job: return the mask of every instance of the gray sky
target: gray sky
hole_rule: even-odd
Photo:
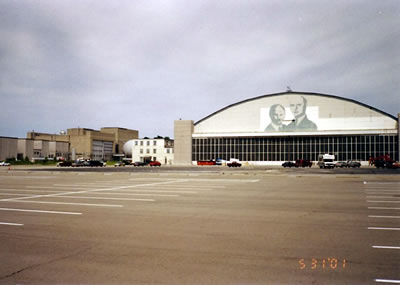
[[[0,0],[0,136],[24,137],[29,130],[54,133],[73,127],[99,128],[104,126],[137,129],[141,137],[161,135],[173,137],[173,121],[180,118],[198,120],[223,107],[252,97],[285,91],[288,84],[295,91],[326,93],[356,100],[395,115],[400,111],[400,0],[326,1],[248,1],[166,1],[128,1],[72,0],[24,1]]]

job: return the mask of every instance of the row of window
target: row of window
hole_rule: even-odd
[[[167,155],[168,154],[172,153],[172,149],[168,148],[166,150]],[[157,149],[153,149],[153,154],[156,154],[157,153]],[[146,149],[146,153],[149,154],[150,154],[150,149]],[[140,154],[143,154],[144,152],[144,150],[142,149],[140,149]]]
[[[220,158],[227,160],[231,158],[236,158],[243,161],[283,161],[301,159],[318,160],[318,154],[329,153],[335,154],[337,160],[353,160],[368,161],[369,158],[387,154],[397,160],[399,159],[398,148],[398,135],[364,135],[362,136],[338,136],[304,137],[264,138],[257,137],[227,138],[196,138],[192,140],[192,158],[194,161],[203,160],[210,160]]]
[[[140,146],[143,146],[144,145],[144,141],[135,141],[135,146],[138,146],[140,143]],[[150,140],[146,140],[146,145],[149,146],[150,146],[151,142]],[[157,145],[157,141],[151,141],[153,142],[153,146],[156,146]]]

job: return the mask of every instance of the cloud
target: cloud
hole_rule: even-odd
[[[173,137],[173,120],[180,118],[198,120],[219,109],[235,102],[264,94],[284,91],[289,84],[294,90],[326,93],[358,100],[393,114],[399,113],[400,107],[397,92],[400,83],[396,77],[400,70],[400,34],[400,8],[396,1],[266,1],[196,1],[192,4],[185,1],[48,1],[0,1],[0,72],[0,97],[3,110],[0,120],[4,122],[13,117],[13,127],[0,125],[1,135],[22,136],[35,125],[38,131],[54,132],[76,126],[95,128],[106,126],[118,126],[139,129],[141,136],[167,135]]]

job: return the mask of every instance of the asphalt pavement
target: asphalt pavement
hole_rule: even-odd
[[[400,282],[400,177],[397,172],[367,173],[357,169],[335,172],[316,169],[300,169],[284,170],[279,168],[218,170],[211,168],[162,168],[132,171],[130,167],[117,170],[108,167],[104,169],[77,170],[43,169],[0,169],[0,248],[2,264],[0,268],[0,284],[379,284]]]

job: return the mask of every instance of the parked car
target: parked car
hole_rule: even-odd
[[[114,167],[123,167],[127,164],[123,161],[120,161],[116,163],[115,162]]]
[[[236,161],[231,161],[233,162],[228,162],[227,165],[229,167],[241,167],[242,165],[240,162]]]
[[[71,161],[61,161],[57,163],[57,167],[68,167],[72,166],[73,162]]]
[[[339,168],[348,167],[348,165],[346,161],[340,161],[335,163],[335,167],[337,168],[341,167]]]
[[[361,164],[360,162],[356,161],[348,161],[347,163],[347,167],[358,168],[360,168]]]
[[[312,162],[310,160],[298,159],[300,160],[296,160],[295,167],[310,167],[312,166]]]
[[[159,166],[160,168],[161,164],[159,161],[152,161],[148,164],[152,167],[153,166]]]
[[[284,168],[289,167],[290,168],[295,166],[297,164],[291,161],[287,161],[283,163],[282,164],[282,165]]]
[[[86,161],[88,162],[88,166],[93,167],[102,167],[104,166],[104,162],[103,161],[91,160],[90,161]]]
[[[0,161],[0,166],[10,166],[10,163],[4,162],[5,161],[1,162]]]
[[[72,167],[81,167],[85,166],[85,161],[77,160],[79,161],[76,161],[72,163]]]
[[[135,166],[144,166],[148,164],[145,162],[137,161],[132,164]]]

